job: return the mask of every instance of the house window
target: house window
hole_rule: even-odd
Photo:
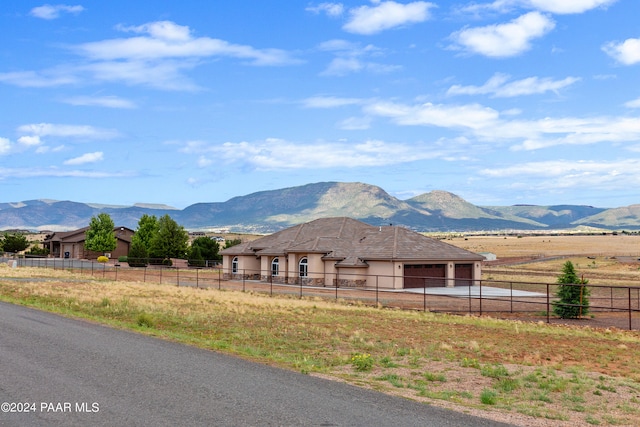
[[[232,273],[237,273],[238,271],[238,267],[239,263],[238,261],[238,257],[234,257],[232,261]]]
[[[299,262],[299,276],[302,277],[307,277],[308,275],[308,261],[306,257],[303,257]]]
[[[278,276],[279,272],[279,257],[278,259],[277,257],[273,259],[271,263],[271,272],[272,276]]]

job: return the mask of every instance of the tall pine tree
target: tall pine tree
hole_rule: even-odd
[[[579,278],[571,261],[568,261],[563,265],[562,274],[558,276],[557,281],[559,285],[556,295],[560,301],[554,303],[554,313],[562,318],[576,318],[589,313],[589,289],[585,286],[589,281]]]

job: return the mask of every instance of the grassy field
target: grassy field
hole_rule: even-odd
[[[339,381],[522,426],[640,425],[640,332],[574,327],[366,307],[344,301],[330,302],[317,298],[302,299],[245,292],[234,292],[135,282],[115,282],[61,271],[27,268],[11,269],[4,265],[0,267],[0,299],[139,332]],[[525,238],[492,239],[494,249],[471,250],[493,252],[504,258],[530,244],[532,252],[540,249]],[[478,238],[461,239],[453,244],[491,246]],[[620,254],[608,255],[609,249],[598,252],[602,258],[634,253],[618,244],[610,249],[620,248]],[[522,266],[535,269],[537,264]]]

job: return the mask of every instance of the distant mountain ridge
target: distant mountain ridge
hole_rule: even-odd
[[[116,225],[136,228],[139,219],[143,214],[161,216],[167,214],[189,230],[225,229],[238,232],[272,232],[300,223],[323,217],[346,216],[375,225],[395,224],[422,231],[556,230],[586,226],[612,230],[640,230],[640,204],[610,209],[579,205],[538,206],[534,205],[490,206],[476,206],[449,192],[436,190],[403,201],[392,196],[380,187],[363,183],[320,182],[299,186],[259,192],[232,198],[225,202],[196,203],[181,210],[165,205],[139,203],[133,206],[117,206],[94,203],[87,204],[69,201],[33,200],[0,204],[0,230],[15,229],[44,230],[69,230],[87,226],[92,216],[102,212],[109,213]]]

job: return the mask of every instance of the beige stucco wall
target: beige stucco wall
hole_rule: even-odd
[[[285,256],[279,256],[279,276],[293,284],[299,276],[298,264],[301,258],[306,256],[308,260],[308,279],[315,279],[318,284],[323,282],[325,286],[334,286],[336,278],[341,282],[349,280],[360,283],[366,283],[365,287],[384,289],[402,289],[404,285],[404,262],[394,261],[368,261],[368,267],[335,268],[336,260],[323,260],[321,254],[302,254],[290,253]],[[273,256],[264,256],[259,259],[253,256],[238,256],[238,274],[255,275],[264,277],[270,275]],[[439,261],[420,260],[405,263],[412,264],[445,264],[445,285],[452,288],[455,284],[455,263],[473,264],[473,284],[478,285],[481,278],[481,262],[456,261],[447,262]],[[231,265],[233,256],[223,255],[223,268],[226,273],[231,273]]]
[[[238,256],[238,274],[242,274],[243,272],[248,275],[258,274],[261,267],[260,264],[260,260],[253,256]],[[225,273],[231,273],[232,269],[232,261],[235,256],[223,255],[223,266]]]
[[[367,286],[374,288],[376,287],[386,289],[401,289],[403,286],[403,271],[402,267],[403,263],[391,261],[368,261],[369,267],[367,273],[369,275],[367,278]]]

